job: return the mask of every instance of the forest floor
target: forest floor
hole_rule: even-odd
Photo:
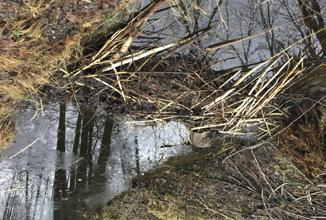
[[[135,179],[132,190],[120,196],[101,209],[98,214],[91,216],[95,219],[214,219],[309,219],[325,216],[326,200],[325,185],[321,176],[314,178],[308,177],[303,173],[283,154],[273,146],[262,146],[257,149],[243,152],[225,160],[225,155],[215,151],[200,151],[195,155],[170,160],[167,165],[158,170]]]

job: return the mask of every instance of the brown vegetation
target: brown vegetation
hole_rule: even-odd
[[[286,53],[299,42],[296,42],[278,52],[272,52],[273,56],[252,66],[244,66],[217,72],[211,69],[212,64],[220,62],[209,54],[224,47],[243,43],[269,31],[238,39],[232,39],[202,48],[197,44],[197,40],[206,35],[214,22],[213,18],[218,12],[219,5],[213,10],[207,27],[199,28],[180,37],[173,42],[157,46],[149,45],[128,52],[134,41],[142,35],[143,29],[151,16],[164,5],[179,10],[184,19],[192,17],[201,7],[194,2],[190,3],[189,9],[185,8],[182,2],[158,0],[152,2],[138,12],[130,19],[120,23],[118,28],[109,30],[102,19],[106,16],[104,12],[112,6],[121,11],[131,3],[123,2],[119,5],[98,3],[104,10],[93,10],[88,4],[68,2],[64,8],[59,2],[49,1],[25,1],[20,5],[12,3],[14,19],[7,18],[3,24],[1,37],[2,49],[0,65],[2,86],[0,99],[12,103],[21,99],[27,94],[37,94],[39,85],[47,84],[51,78],[53,84],[71,92],[75,93],[90,83],[95,84],[95,94],[105,91],[111,98],[130,104],[141,106],[148,105],[146,116],[153,118],[159,117],[164,119],[179,118],[189,121],[193,130],[216,129],[226,133],[238,134],[246,124],[253,123],[259,127],[262,136],[271,136],[280,126],[274,123],[274,118],[283,114],[282,110],[275,100],[279,94],[288,88],[291,82],[301,76],[306,60],[304,56],[290,57]],[[176,52],[186,46],[192,47],[188,55],[181,55]],[[312,33],[304,37],[301,41],[311,37]],[[272,70],[274,74],[272,78],[268,76]],[[116,22],[111,19],[109,26]],[[120,12],[114,12],[113,18]],[[138,115],[144,116],[143,112]],[[61,83],[56,82],[60,79]]]
[[[267,143],[272,143],[275,137],[279,137],[283,152],[308,174],[315,177],[325,170],[324,145],[324,124],[320,123],[322,116],[318,109],[311,109],[316,104],[296,106],[287,111],[290,102],[284,102],[282,96],[297,79],[302,80],[304,75],[314,73],[308,69],[323,66],[321,59],[312,64],[305,54],[291,54],[290,51],[294,46],[312,38],[313,34],[324,29],[315,30],[287,46],[281,45],[279,51],[272,51],[269,58],[253,65],[245,65],[220,71],[212,69],[212,65],[221,62],[210,54],[224,47],[240,44],[259,35],[268,35],[272,31],[266,28],[262,33],[237,39],[228,39],[203,48],[197,41],[208,33],[212,25],[214,16],[219,12],[218,4],[211,15],[204,15],[211,19],[208,26],[195,29],[169,43],[149,44],[139,48],[131,48],[134,41],[141,36],[147,23],[154,13],[160,10],[167,10],[163,6],[179,10],[185,24],[193,11],[200,14],[201,9],[195,2],[191,3],[191,9],[187,11],[179,1],[154,0],[132,16],[129,20],[115,21],[117,12],[110,10],[113,8],[120,12],[125,10],[127,1],[117,5],[110,2],[103,5],[101,1],[94,1],[95,9],[85,3],[77,4],[73,1],[33,1],[27,0],[20,4],[0,2],[0,6],[6,6],[10,15],[1,18],[0,29],[0,147],[11,141],[13,127],[9,119],[13,104],[29,95],[38,96],[40,86],[48,83],[67,91],[74,95],[84,89],[90,89],[95,96],[105,91],[110,100],[139,107],[133,116],[154,120],[158,118],[162,120],[181,119],[186,122],[193,131],[219,130],[219,132],[233,135],[250,133],[252,126],[261,142],[254,146],[244,147],[226,158],[230,174],[239,173],[232,180],[246,189],[239,204],[247,202],[248,193],[261,202],[257,213],[251,213],[250,206],[230,211],[230,207],[216,207],[218,211],[214,210],[197,198],[196,206],[200,205],[201,209],[194,208],[196,212],[210,211],[215,218],[222,215],[237,217],[250,213],[258,216],[280,218],[284,216],[297,218],[318,215],[325,206],[322,189],[307,178],[300,182],[300,178],[296,178],[292,187],[287,192],[283,179],[268,179],[278,171],[270,169],[262,170],[253,150]],[[254,171],[241,167],[243,163],[250,163],[256,166]],[[181,199],[192,193],[191,189],[183,189]],[[231,157],[241,157],[244,150],[246,159],[240,158],[238,162],[232,162]],[[189,54],[178,53],[183,47],[189,47]],[[308,204],[300,212],[302,199]],[[105,12],[114,14],[107,22]],[[288,115],[291,121],[279,122]],[[303,188],[307,187],[314,192],[308,194]],[[213,180],[207,187],[217,186]],[[324,86],[324,81],[319,80],[318,85]],[[199,193],[210,193],[201,188]],[[308,19],[303,19],[309,29]],[[210,181],[210,177],[205,177],[203,181]],[[304,16],[308,9],[302,8]],[[267,151],[265,155],[276,156]],[[119,24],[110,30],[112,24]],[[324,41],[320,40],[324,51]],[[214,169],[222,164],[214,164]],[[320,98],[318,105],[323,106]],[[267,167],[272,164],[265,161]],[[291,178],[297,177],[298,171]],[[306,65],[311,65],[307,70]],[[220,193],[218,189],[214,193]]]
[[[100,1],[94,1],[91,6],[85,2],[77,3],[74,1],[52,1],[48,0],[37,1],[27,0],[20,3],[10,2],[0,2],[0,92],[0,124],[4,126],[8,123],[8,117],[12,109],[7,107],[26,97],[35,96],[39,94],[39,86],[49,83],[59,68],[63,66],[70,58],[79,56],[81,48],[80,46],[80,39],[89,31],[90,27],[100,25],[103,21],[102,14],[115,8],[122,7],[121,5],[116,5],[112,2],[104,3]],[[0,146],[6,145],[12,136],[3,130],[0,134]],[[56,83],[54,80],[51,84]]]
[[[284,121],[284,126],[287,127],[280,136],[280,146],[283,152],[304,172],[308,175],[315,177],[324,172],[326,168],[326,148],[324,136],[325,136],[324,123],[322,118],[323,117],[323,104],[325,100],[321,99],[319,104],[310,100],[303,101],[291,107],[290,116],[291,120]]]
[[[310,219],[324,216],[325,205],[325,186],[320,178],[312,179],[307,177],[301,171],[273,146],[267,145],[253,151],[248,151],[237,155],[222,163],[225,155],[213,151],[206,153],[197,161],[186,162],[188,159],[178,158],[179,166],[171,161],[168,167],[162,168],[161,172],[154,172],[134,182],[134,188],[110,203],[92,217],[96,219],[184,219],[281,219]]]

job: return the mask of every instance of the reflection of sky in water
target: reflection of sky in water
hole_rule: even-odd
[[[16,113],[15,118],[16,134],[15,140],[11,147],[2,154],[3,158],[0,164],[0,214],[3,219],[7,219],[12,215],[18,220],[28,215],[29,219],[59,219],[64,216],[77,219],[75,211],[82,209],[84,204],[92,208],[102,205],[130,187],[132,177],[145,172],[172,156],[189,152],[190,148],[184,144],[187,140],[187,127],[175,122],[149,124],[130,121],[126,118],[115,118],[111,124],[112,136],[109,147],[101,144],[110,137],[103,137],[105,126],[110,118],[102,112],[92,113],[93,122],[91,153],[86,156],[89,160],[80,160],[81,147],[75,156],[73,152],[78,112],[73,105],[67,105],[65,118],[66,132],[65,153],[58,153],[57,148],[57,138],[59,122],[59,104],[52,104],[44,109],[43,115],[38,115],[33,119],[35,112],[32,108]],[[33,145],[12,159],[7,159],[23,149],[29,144],[37,140]],[[54,211],[52,206],[57,207]],[[109,149],[107,152],[102,149]]]
[[[216,60],[221,61],[212,67],[217,70],[222,70],[256,63],[267,59],[286,48],[294,43],[299,42],[288,51],[297,54],[306,47],[304,43],[299,40],[302,39],[302,32],[307,35],[308,32],[302,23],[301,17],[301,13],[297,5],[297,0],[281,0],[269,1],[247,0],[233,0],[229,1],[211,0],[195,1],[181,0],[168,3],[175,6],[173,10],[165,10],[155,14],[146,25],[143,36],[147,39],[137,39],[135,45],[141,45],[141,42],[150,42],[151,47],[155,41],[157,46],[177,41],[187,35],[187,33],[195,33],[199,30],[207,27],[211,17],[213,18],[212,27],[195,45],[197,49],[195,55],[200,56],[201,50],[210,45],[228,40],[254,36],[253,38],[228,46],[222,48],[209,54]],[[134,10],[138,9],[151,1],[147,0],[141,0],[136,2]],[[325,14],[326,8],[324,1],[318,1],[321,8],[322,14]],[[177,52],[189,52],[189,48],[194,49],[194,45],[190,46],[185,46]],[[317,40],[315,45],[317,52],[319,45]],[[266,31],[273,27],[273,32]],[[162,39],[154,41],[155,37]],[[200,1],[199,5],[193,6]],[[218,8],[217,3],[221,3]],[[182,8],[183,13],[179,12]]]

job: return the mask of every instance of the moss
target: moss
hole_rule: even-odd
[[[12,33],[12,36],[14,40],[14,41],[18,41],[22,36],[23,35],[20,29],[16,27],[16,29],[15,27]]]

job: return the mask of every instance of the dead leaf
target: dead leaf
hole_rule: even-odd
[[[70,12],[69,11],[66,15],[66,19],[70,22],[74,24],[79,24],[80,22],[80,21],[77,16],[76,16]]]
[[[7,96],[1,96],[0,99],[0,103],[5,103],[9,102],[11,98]]]

